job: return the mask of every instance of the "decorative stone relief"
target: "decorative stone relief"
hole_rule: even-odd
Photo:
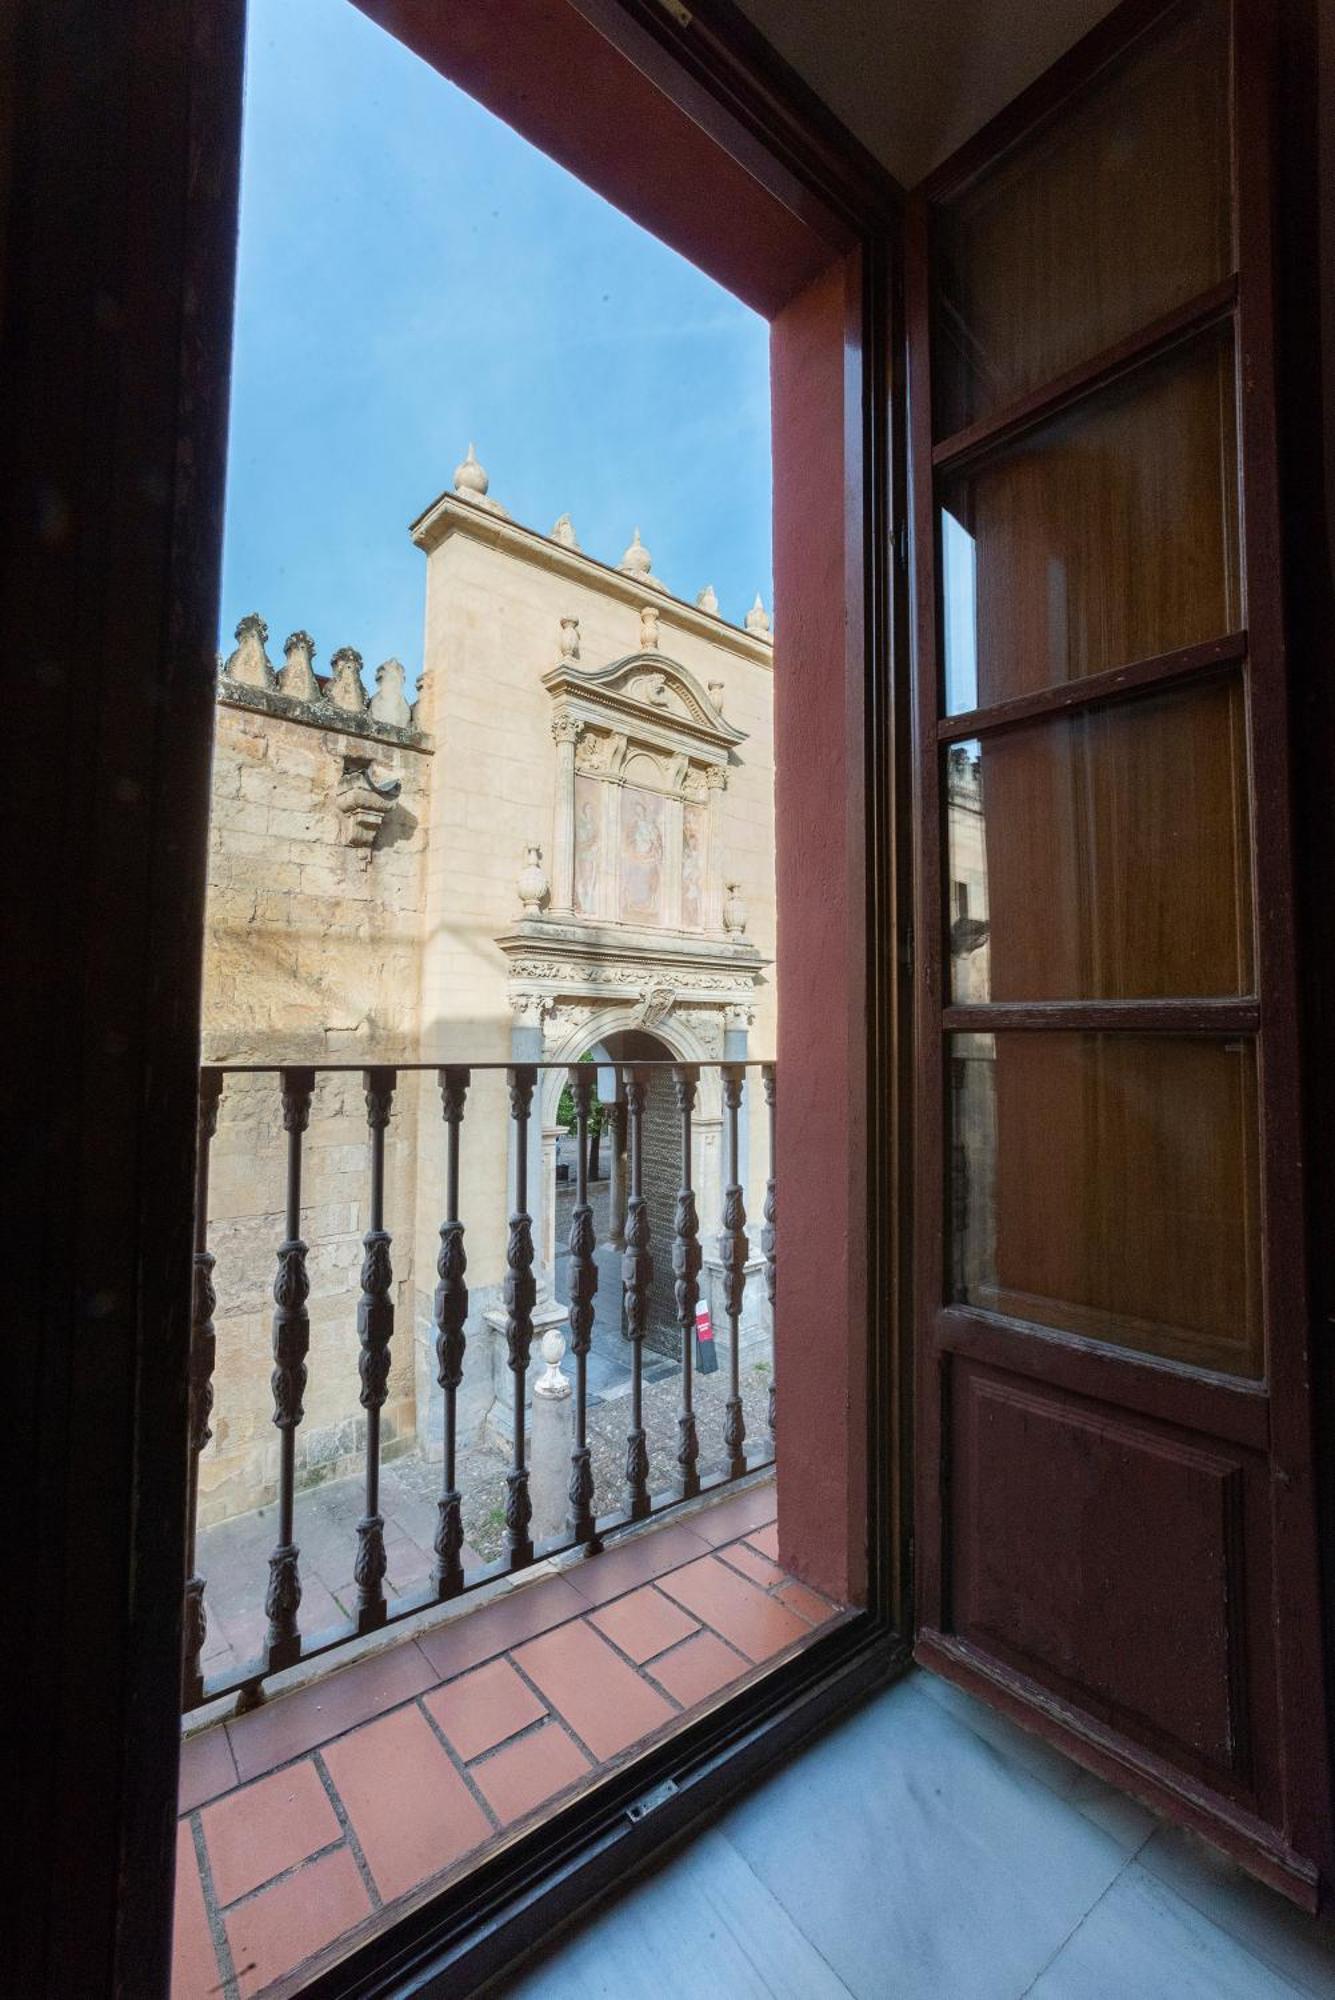
[[[551,1006],[549,998],[541,994],[509,992],[507,1000],[517,1025],[541,1028]]]
[[[268,625],[257,612],[243,616],[235,628],[236,648],[227,658],[223,670],[225,678],[240,685],[270,691],[276,688],[277,678],[265,649],[268,636]]]
[[[656,983],[645,991],[634,1016],[635,1026],[651,1031],[664,1025],[673,1011],[677,997],[675,987],[665,983]]]
[[[558,645],[559,658],[562,662],[578,660],[580,653],[580,622],[577,617],[563,616],[560,620],[560,635]]]
[[[309,703],[319,699],[320,689],[313,668],[316,648],[310,634],[299,629],[288,636],[284,644],[285,664],[278,676],[278,690],[289,699]]]
[[[372,759],[350,755],[345,757],[336,797],[337,808],[343,819],[346,843],[351,847],[371,850],[383,824],[401,793],[401,781],[397,779],[378,780],[375,776]]]
[[[725,931],[730,935],[740,937],[745,935],[748,918],[747,907],[740,894],[740,883],[734,880],[726,883],[726,899],[723,906],[723,923]]]
[[[377,689],[369,704],[369,713],[375,720],[397,728],[408,728],[411,722],[411,709],[405,694],[405,668],[396,658],[390,658],[377,667],[375,674]]]
[[[540,915],[550,893],[547,875],[541,864],[542,854],[541,847],[535,844],[527,844],[525,851],[525,863],[517,878],[517,886],[525,916],[533,917]]]
[[[366,695],[361,676],[363,661],[359,652],[353,647],[342,647],[332,656],[331,665],[333,671],[327,697],[332,706],[348,713],[363,714],[367,707]]]
[[[720,681],[710,681],[708,685],[708,690],[712,703],[720,716],[724,710],[725,684]]]
[[[640,614],[640,647],[642,651],[657,651],[660,642],[659,621],[659,612],[652,607],[644,607]]]

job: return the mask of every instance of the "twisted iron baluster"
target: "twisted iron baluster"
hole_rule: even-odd
[[[511,1109],[516,1134],[515,1211],[510,1217],[506,1276],[503,1292],[507,1317],[506,1334],[509,1367],[513,1377],[513,1464],[507,1476],[506,1539],[510,1568],[518,1569],[533,1561],[533,1544],[529,1530],[532,1516],[525,1448],[525,1411],[526,1379],[533,1335],[532,1314],[536,1298],[532,1220],[528,1212],[528,1125],[537,1072],[533,1065],[514,1065],[507,1070]]]
[[[746,1432],[740,1389],[740,1326],[746,1277],[745,1268],[749,1246],[745,1231],[746,1215],[740,1177],[738,1131],[738,1116],[742,1101],[745,1071],[741,1064],[722,1065],[724,1100],[727,1113],[727,1174],[720,1253],[724,1269],[724,1294],[730,1332],[730,1392],[725,1408],[724,1442],[728,1453],[728,1477],[742,1477],[748,1469],[744,1448]]]
[[[676,1313],[681,1339],[681,1404],[679,1412],[677,1461],[680,1471],[680,1492],[683,1499],[694,1497],[700,1490],[698,1467],[700,1448],[693,1402],[693,1372],[696,1310],[702,1254],[698,1238],[698,1219],[692,1181],[692,1115],[696,1101],[698,1067],[678,1064],[673,1070],[673,1086],[680,1123],[681,1145],[681,1179],[674,1220],[673,1266]]]
[[[438,1380],[444,1393],[444,1443],[442,1485],[434,1543],[433,1581],[438,1598],[445,1599],[461,1591],[463,1583],[461,1495],[457,1486],[457,1394],[462,1379],[469,1298],[465,1277],[467,1265],[463,1225],[459,1217],[459,1160],[460,1128],[471,1074],[466,1067],[442,1067],[437,1073],[447,1136],[445,1201],[446,1219],[440,1227],[434,1312]]]
[[[199,1076],[191,1333],[188,1366],[188,1437],[189,1445],[182,1682],[182,1708],[189,1710],[204,1699],[201,1660],[208,1626],[204,1603],[205,1579],[196,1571],[199,1459],[212,1434],[209,1421],[212,1410],[216,1340],[213,1318],[216,1302],[212,1279],[215,1260],[206,1247],[210,1144],[215,1136],[223,1080],[220,1070],[205,1067]]]
[[[765,1283],[770,1312],[771,1336],[771,1370],[768,1394],[767,1423],[773,1452],[777,1453],[776,1422],[777,1358],[777,1340],[775,1328],[776,1264],[776,1070],[774,1064],[765,1064],[762,1069],[763,1086],[768,1110],[768,1178],[763,1212],[764,1224],[761,1234],[761,1248],[765,1261]]]
[[[393,1325],[391,1238],[383,1226],[384,1147],[396,1080],[394,1069],[374,1068],[363,1072],[371,1150],[370,1212],[361,1273],[362,1294],[358,1307],[360,1401],[367,1414],[365,1513],[358,1525],[354,1577],[357,1587],[357,1625],[360,1633],[380,1628],[386,1621],[384,1522],[379,1510],[380,1416],[387,1393]]]
[[[641,1071],[629,1069],[625,1089],[628,1122],[629,1188],[622,1267],[627,1333],[632,1345],[632,1408],[626,1450],[627,1509],[632,1519],[644,1518],[650,1510],[648,1449],[643,1422],[642,1354],[653,1265],[650,1249],[650,1223],[642,1186],[643,1154],[643,1116],[647,1086]]]
[[[593,1215],[588,1199],[588,1157],[590,1108],[594,1076],[589,1065],[573,1065],[568,1074],[575,1112],[577,1145],[576,1200],[570,1227],[569,1315],[571,1328],[571,1349],[576,1361],[575,1431],[568,1490],[570,1507],[569,1524],[574,1540],[594,1546],[598,1540],[593,1510],[594,1484],[587,1435],[587,1362],[594,1320],[597,1277]]]
[[[278,1267],[274,1283],[273,1354],[275,1363],[271,1377],[275,1424],[280,1430],[279,1538],[271,1558],[265,1608],[268,1619],[266,1671],[272,1673],[296,1662],[302,1653],[297,1614],[301,1600],[299,1553],[294,1541],[295,1432],[302,1419],[309,1344],[307,1246],[300,1236],[302,1137],[308,1124],[315,1072],[309,1068],[285,1068],[280,1072],[284,1128],[288,1135],[285,1238],[278,1251]]]

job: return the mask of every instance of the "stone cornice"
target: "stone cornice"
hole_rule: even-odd
[[[447,492],[430,505],[409,527],[414,542],[428,554],[457,532],[484,545],[598,591],[638,611],[651,601],[674,626],[771,672],[773,668],[773,645],[721,618],[625,574],[591,556],[508,519],[503,519]]]
[[[434,753],[433,739],[423,732],[378,721],[368,713],[341,709],[324,700],[308,703],[295,700],[281,694],[220,678],[217,691],[218,700],[223,704],[283,719],[303,726],[403,748],[430,755]]]
[[[712,997],[734,993],[743,997],[761,983],[762,970],[772,962],[749,942],[629,926],[597,925],[540,918],[523,919],[496,939],[512,982],[556,986],[567,992],[583,988],[605,993],[616,988],[631,992],[648,980],[677,986],[683,996],[691,991]]]

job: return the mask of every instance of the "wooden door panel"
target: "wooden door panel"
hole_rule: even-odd
[[[909,389],[914,545],[917,1003],[918,1653],[1201,1830],[1309,1905],[1322,1868],[1335,1871],[1320,1661],[1288,799],[1291,730],[1283,636],[1271,346],[1270,117],[1276,102],[1272,0],[1130,0],[1054,73],[936,173],[917,199],[908,231]]]
[[[1129,999],[1254,992],[1246,719],[1242,679],[1234,672],[1222,679],[1069,715],[1040,718],[949,747],[945,783],[952,1000],[958,1002]]]
[[[943,308],[936,327],[937,435],[956,433],[1210,288],[1232,268],[1228,194],[1227,36],[1220,8],[1208,5],[1188,8],[1168,32],[1134,48],[1064,116],[1012,150],[1002,165],[954,203],[942,223],[936,247]]]
[[[1157,1423],[1112,1414],[1098,1404],[957,1362],[951,1399],[953,1630],[1160,1754],[1175,1758],[1245,1800],[1254,1798],[1248,1632],[1267,1607],[1257,1599],[1269,1570],[1264,1508],[1254,1504],[1260,1459]]]
[[[946,714],[962,713],[1225,635],[1242,624],[1237,537],[1237,479],[1231,334],[1215,325],[1026,432],[1021,440],[942,478],[940,493]]]

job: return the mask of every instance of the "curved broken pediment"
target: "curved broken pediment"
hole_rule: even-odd
[[[593,720],[601,714],[628,733],[637,734],[641,728],[651,741],[662,741],[673,735],[722,757],[747,737],[726,721],[699,681],[687,668],[658,650],[640,650],[600,668],[585,670],[567,658],[542,678],[550,694],[577,715]]]

